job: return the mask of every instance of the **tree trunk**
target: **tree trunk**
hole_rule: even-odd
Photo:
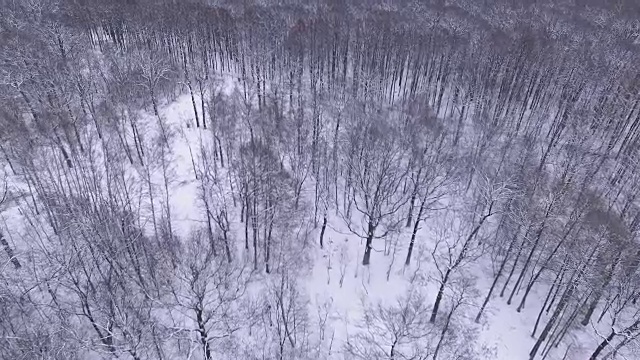
[[[475,322],[478,323],[485,308],[490,300],[492,294],[503,272],[510,255],[517,239],[517,233],[516,238],[512,239],[502,262],[501,263],[497,273],[486,297],[475,319]]]
[[[437,360],[438,358],[437,357],[443,341],[448,330],[449,325],[454,312],[456,308],[455,305],[448,314],[446,320],[439,338],[439,340],[436,347],[434,351],[433,360]]]
[[[375,228],[370,221],[368,225],[368,230],[366,242],[364,255],[363,258],[362,265],[368,266],[370,262],[370,259],[372,247],[372,242],[374,235]]]
[[[508,276],[502,289],[499,296],[503,297],[510,280],[514,273],[516,268],[523,249],[524,247],[524,242],[525,242],[530,229],[530,226],[525,233],[525,234],[521,243],[520,244],[519,248]],[[515,235],[518,236],[518,234]]]
[[[508,300],[507,299],[507,304],[510,305],[515,294],[527,270],[532,258],[540,243],[545,226],[547,220],[551,209],[552,204],[548,206],[547,212],[539,230],[537,231],[536,235],[536,239],[527,257],[514,286]]]
[[[254,261],[254,270],[258,269],[258,235],[257,212],[257,202],[254,198],[254,202],[252,212],[252,219],[253,239]]]
[[[405,262],[405,266],[409,266],[410,264],[413,250],[416,236],[419,225],[419,219],[417,219],[414,225],[414,229],[413,229],[411,238]]]
[[[199,128],[200,126],[199,117],[197,111],[197,106],[194,93],[192,87],[190,80],[187,80],[188,87],[190,92],[191,99],[193,108],[195,121],[196,123],[196,127]]]
[[[212,249],[215,249],[214,243],[214,239],[213,228],[211,222],[211,217],[212,217],[211,213],[209,209],[208,202],[207,200],[204,201],[205,205],[205,209],[207,217],[207,233],[209,242]]]
[[[250,212],[249,201],[248,196],[245,200],[245,206],[244,204],[245,210],[245,250],[249,250],[249,230]]]
[[[4,237],[2,232],[0,230],[0,245],[2,245],[3,246],[6,253],[9,258],[15,269],[20,269],[22,266],[19,261],[15,255],[13,250],[8,243]]]
[[[320,245],[322,249],[324,247],[323,240],[327,223],[327,218],[326,213],[323,218],[323,222],[320,234]]]
[[[422,170],[422,168],[418,170],[418,173],[415,180],[416,181],[411,197],[409,205],[409,210],[406,225],[406,227],[410,227],[412,222],[412,218],[415,201],[418,193],[418,183],[420,179]],[[423,199],[421,207],[421,210],[424,205],[424,199]],[[421,215],[418,215],[418,220],[420,216]]]
[[[407,255],[405,262],[405,266],[411,265],[410,264],[416,236],[417,232],[419,229],[419,225],[421,221],[422,216],[426,202],[426,195],[423,199],[418,213],[416,219],[412,233]],[[408,224],[410,222],[411,214],[409,216],[409,220]]]
[[[200,341],[203,347],[204,356],[206,360],[212,360],[210,345],[208,341],[208,337],[205,325],[203,318],[203,310],[199,308],[195,309],[196,314],[196,318],[198,326],[198,332],[200,336]]]
[[[226,231],[223,231],[223,238],[225,247],[225,251],[227,256],[228,263],[230,263],[232,262],[232,258],[229,244],[228,235],[228,231],[224,230]]]
[[[390,355],[390,360],[394,360],[395,358],[395,347],[397,343],[397,339],[396,341],[395,340],[391,347],[389,357]]]
[[[150,202],[150,206],[153,223],[154,233],[157,242],[158,240],[159,242],[159,236],[157,223],[155,210],[154,203],[153,191],[149,169],[146,169],[147,173],[147,182],[149,194]]]
[[[591,355],[589,359],[590,360],[596,360],[598,356],[610,343],[613,339],[615,337],[616,333],[614,329],[611,329],[611,331],[609,335],[601,342]]]
[[[268,211],[271,213],[269,217],[269,226],[267,234],[265,238],[265,271],[268,275],[270,272],[270,252],[272,233],[273,225],[274,219],[273,221],[273,216],[272,209]],[[266,203],[268,209],[272,207],[273,205],[269,202]]]
[[[203,84],[201,79],[198,79],[198,83],[201,100],[201,111],[203,127],[205,129],[207,128],[206,121],[205,102],[205,98]]]
[[[193,108],[196,125],[196,127],[200,127],[199,121],[199,117],[197,111],[197,107],[194,92],[191,81],[191,79],[188,72],[188,64],[186,55],[183,51],[182,58],[183,56],[183,67],[185,80],[190,93],[191,100]],[[203,115],[204,117],[204,112]]]
[[[542,344],[546,339],[549,334],[551,329],[555,323],[559,316],[562,311],[563,311],[566,304],[573,293],[574,289],[574,284],[570,283],[567,290],[566,290],[548,322],[542,332],[529,354],[530,360],[534,359],[539,349]]]
[[[410,227],[412,222],[412,214],[414,206],[416,195],[415,191],[414,191],[411,197],[409,205],[408,217],[407,218],[406,227]]]
[[[619,334],[624,335],[625,339],[623,340],[615,347],[614,352],[618,350],[629,342],[633,340],[637,337],[636,333],[634,337],[631,333],[637,331],[640,324],[640,320],[636,320],[633,324],[626,328],[622,331],[618,333],[613,329],[610,335],[601,343],[599,345],[589,359],[590,360],[595,360],[600,353],[609,345],[614,337]],[[613,352],[611,352],[603,357],[603,359],[608,359]]]
[[[167,174],[167,168],[168,168],[165,157],[165,147],[164,145],[160,148],[162,149],[161,154],[161,159],[163,175],[164,185],[165,190],[166,212],[167,220],[169,235],[170,238],[173,242],[173,235],[174,235],[172,226],[171,209],[170,195],[169,186],[169,180]]]
[[[565,269],[563,264],[563,269],[557,274],[555,279],[548,292],[544,302],[540,310],[535,323],[534,327],[532,331],[532,337],[535,337],[536,332],[543,313],[549,302],[554,291],[554,289],[559,288],[563,278]]]
[[[621,255],[620,253],[617,258],[614,262],[608,269],[603,282],[602,286],[597,290],[595,295],[581,323],[584,326],[589,325],[590,319],[594,312],[606,288],[609,284],[611,280],[617,264]]]
[[[446,272],[444,277],[442,281],[438,292],[436,298],[430,319],[429,322],[434,323],[436,319],[438,311],[444,292],[446,286],[451,272],[451,268],[449,268]]]
[[[527,287],[519,305],[516,312],[521,312],[525,304],[527,298],[533,286],[539,278],[543,271],[546,270],[548,265],[569,235],[576,224],[575,221],[565,233],[561,240],[557,243],[552,252],[549,254],[540,268],[530,280],[527,285]]]
[[[501,265],[497,273],[486,297],[475,319],[475,323],[479,323],[482,314],[486,307],[497,284],[504,268],[506,263],[507,258],[505,258],[501,264]]]

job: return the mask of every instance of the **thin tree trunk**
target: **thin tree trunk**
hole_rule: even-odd
[[[257,202],[255,198],[253,202],[252,217],[253,240],[254,260],[254,270],[258,270],[258,234],[257,211]]]
[[[563,295],[560,301],[550,319],[547,323],[540,336],[532,349],[529,354],[530,360],[534,359],[541,345],[545,341],[556,321],[566,305],[574,290],[574,286],[573,281],[568,285],[568,288]]]
[[[620,256],[621,256],[621,252],[618,257],[614,262],[608,269],[603,283],[601,287],[597,290],[595,295],[581,323],[584,326],[588,325],[593,314],[606,288],[609,284],[611,280]]]
[[[589,360],[596,360],[598,356],[611,342],[615,336],[616,334],[615,330],[612,328],[610,333],[598,346],[594,351],[589,358]]]
[[[167,166],[165,156],[165,152],[164,145],[162,145],[161,158],[162,165],[165,194],[166,208],[167,222],[170,240],[173,241],[173,232],[171,214],[171,209],[169,185],[169,180],[167,174]]]
[[[200,335],[200,341],[203,347],[204,356],[206,360],[210,360],[212,359],[211,355],[211,351],[206,328],[203,318],[203,310],[199,307],[195,309],[196,314],[196,318],[198,326],[198,332]]]
[[[205,100],[205,92],[202,81],[201,79],[198,79],[198,83],[201,100],[201,110],[203,129],[207,129],[206,121]]]
[[[516,241],[515,237],[511,242],[503,260],[501,263],[497,273],[486,297],[475,319],[475,322],[478,323],[485,308],[490,300],[492,294],[503,272],[512,250]]]
[[[445,276],[444,276],[437,294],[436,298],[430,319],[429,322],[434,323],[436,319],[439,308],[444,292],[444,290],[446,286],[451,272],[451,268],[450,268],[446,271]]]
[[[551,205],[548,206],[547,212],[539,230],[536,233],[536,239],[527,257],[514,286],[508,300],[507,299],[507,304],[510,305],[515,294],[527,270],[535,251],[540,243],[547,219],[549,215],[551,209]]]
[[[150,200],[150,204],[152,219],[153,220],[154,234],[157,242],[159,240],[159,236],[156,217],[155,208],[154,204],[153,191],[149,169],[146,169],[147,173],[147,182]]]
[[[321,249],[324,248],[323,238],[325,233],[325,231],[327,224],[327,217],[326,212],[323,218],[323,222],[320,234],[320,243]]]
[[[0,245],[2,245],[10,261],[13,265],[15,269],[19,269],[23,266],[21,264],[15,255],[14,251],[13,250],[10,246],[9,244],[4,237],[3,233],[0,230]]]
[[[372,242],[374,235],[375,227],[371,224],[373,223],[369,222],[368,227],[367,237],[366,241],[365,250],[363,258],[362,265],[366,265],[365,266],[369,265],[372,247]]]
[[[415,180],[416,181],[411,197],[409,205],[409,210],[406,225],[406,227],[410,227],[412,222],[412,218],[415,201],[418,193],[418,186],[419,180],[421,176],[422,168],[419,170]],[[423,202],[424,204],[424,199]],[[419,214],[418,217],[420,216]]]
[[[530,227],[529,227],[523,238],[523,239],[520,244],[519,248],[508,276],[503,287],[499,296],[502,297],[504,296],[504,293],[510,281],[510,280],[514,273],[516,268],[523,249]]]
[[[230,263],[232,262],[232,258],[230,249],[228,236],[228,232],[227,230],[223,230],[223,239],[225,247],[226,256],[227,256],[228,263]]]
[[[249,232],[250,212],[250,208],[249,204],[250,202],[248,196],[245,199],[245,206],[244,204],[245,210],[245,250],[249,250]]]
[[[532,331],[532,337],[535,337],[536,332],[543,313],[548,304],[554,289],[559,288],[561,283],[564,275],[565,269],[563,263],[563,268],[556,276],[548,292],[544,302],[540,310],[535,323],[534,327]]]
[[[422,217],[426,201],[426,196],[422,199],[421,205],[419,211],[417,215],[413,229],[411,238],[405,262],[405,266],[411,265],[410,264],[416,236]]]
[[[530,353],[530,360],[534,359],[541,345],[546,339],[559,316],[564,310],[576,287],[579,280],[583,274],[584,270],[591,262],[594,255],[598,250],[599,245],[596,245],[586,261],[578,268],[574,270],[566,289],[563,294],[550,319],[546,325],[536,343]]]
[[[440,335],[439,340],[436,347],[434,351],[433,360],[437,360],[438,358],[437,357],[443,341],[448,330],[450,323],[451,319],[456,308],[455,305],[448,314],[444,325]]]
[[[268,275],[270,272],[269,264],[270,260],[270,255],[271,239],[274,219],[273,221],[273,209],[271,207],[275,206],[268,201],[266,204],[266,208],[268,209],[269,215],[269,226],[267,234],[265,238],[265,271]]]

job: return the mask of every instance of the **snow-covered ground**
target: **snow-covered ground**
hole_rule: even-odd
[[[348,336],[357,332],[366,306],[378,303],[392,304],[411,287],[418,287],[432,306],[439,284],[432,277],[436,275],[432,260],[429,255],[433,246],[428,235],[430,224],[428,219],[418,234],[416,242],[418,248],[410,266],[405,266],[404,261],[411,233],[409,228],[397,235],[385,245],[385,240],[376,240],[370,266],[361,266],[365,241],[350,233],[342,218],[330,212],[328,218],[328,225],[324,238],[325,248],[321,250],[317,242],[320,227],[316,228],[313,237],[314,264],[305,281],[305,291],[310,302],[308,308],[312,318],[326,316],[327,320],[324,331],[324,338],[332,344],[333,353],[338,353]],[[528,359],[530,351],[535,342],[531,332],[548,286],[540,286],[534,289],[527,301],[526,307],[520,312],[516,311],[517,304],[507,305],[505,299],[499,299],[496,291],[479,324],[474,323],[477,308],[488,291],[493,276],[490,261],[485,256],[475,265],[476,285],[478,293],[473,305],[466,306],[460,317],[467,326],[479,332],[479,348],[487,346],[491,351],[487,358],[498,360]],[[182,235],[187,235],[192,222],[203,222],[202,213],[197,207],[197,187],[194,176],[191,154],[198,160],[196,148],[210,140],[211,133],[193,126],[193,109],[190,96],[184,95],[162,109],[162,114],[179,134],[171,146],[174,156],[173,165],[176,178],[173,182],[172,195],[172,212],[177,225],[176,231]],[[548,359],[586,359],[600,339],[591,331],[578,329],[569,333],[561,345],[549,353]],[[416,272],[426,275],[426,280],[415,282]],[[545,314],[542,320],[543,324],[550,314]]]
[[[431,221],[425,221],[418,234],[412,263],[409,267],[404,265],[411,232],[409,228],[384,240],[374,240],[371,266],[361,265],[365,241],[350,233],[342,218],[329,210],[328,224],[324,238],[325,248],[321,249],[318,243],[319,226],[311,234],[310,248],[313,260],[301,283],[308,300],[309,317],[320,324],[315,331],[323,333],[320,337],[326,349],[325,356],[339,359],[346,342],[361,331],[364,314],[379,304],[392,306],[410,290],[419,291],[428,309],[433,305],[438,289],[437,272],[430,254],[434,247]],[[485,256],[472,266],[477,294],[456,315],[457,324],[478,334],[476,349],[485,351],[486,359],[511,360],[527,359],[535,340],[530,334],[545,295],[546,286],[538,286],[529,297],[525,308],[518,314],[515,304],[507,305],[505,299],[497,298],[497,290],[479,325],[474,322],[478,307],[488,291],[493,275],[489,257]],[[186,240],[194,227],[202,227],[206,221],[199,198],[199,183],[195,175],[202,165],[201,149],[212,145],[212,132],[194,126],[192,101],[188,95],[182,95],[173,102],[161,107],[160,112],[173,136],[169,146],[170,200],[173,231]],[[571,331],[558,348],[551,351],[547,359],[585,359],[600,340],[593,330],[587,328]],[[20,225],[15,222],[24,207],[16,206],[3,211],[3,218],[9,237],[21,235]],[[156,211],[162,208],[164,183],[161,169],[156,167],[151,174],[156,202]],[[158,121],[152,114],[146,113],[140,117],[146,138],[160,136],[154,129]],[[9,177],[9,186],[15,189],[24,185],[18,177]],[[235,210],[232,227],[239,233],[241,229],[238,219],[239,210]],[[141,177],[142,173],[132,168],[126,170],[131,177]],[[228,78],[224,90],[230,95],[234,85]],[[145,231],[153,231],[151,222],[146,222]],[[381,337],[379,347],[390,347]],[[603,324],[599,333],[606,333],[607,326]],[[237,252],[244,252],[242,246],[238,246]],[[24,197],[17,204],[30,200]],[[446,300],[441,312],[448,307]],[[11,241],[20,248],[19,241]],[[543,322],[550,316],[545,313]]]

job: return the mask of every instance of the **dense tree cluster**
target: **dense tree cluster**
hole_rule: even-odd
[[[0,358],[13,359],[129,358],[134,359],[308,359],[337,357],[371,359],[476,359],[482,351],[463,345],[473,332],[458,314],[463,306],[473,309],[476,322],[482,321],[489,303],[505,302],[521,313],[534,292],[544,299],[531,331],[536,340],[529,358],[549,356],[575,329],[611,327],[588,347],[592,359],[610,359],[620,354],[640,354],[640,208],[637,203],[640,168],[640,5],[631,1],[465,1],[307,1],[2,0],[0,6],[0,149],[5,170],[0,241]],[[435,267],[435,275],[412,277],[410,291],[393,305],[368,305],[360,333],[346,340],[344,349],[335,350],[323,333],[328,314],[311,314],[301,282],[315,247],[324,247],[330,219],[339,219],[354,238],[362,238],[361,266],[378,267],[376,246],[399,240],[407,269],[423,258]],[[192,109],[187,128],[200,134],[198,143],[188,142],[188,159],[174,145],[186,136],[161,110],[185,93]],[[185,195],[176,192],[178,179],[190,174],[198,222],[186,226],[173,212]],[[479,263],[489,264],[490,288],[479,293],[472,279]],[[422,286],[435,281],[438,291],[426,298]]]

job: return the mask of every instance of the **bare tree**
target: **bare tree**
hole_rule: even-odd
[[[372,114],[373,118],[368,123],[361,123],[359,127],[352,128],[348,140],[352,146],[345,155],[347,169],[350,175],[346,188],[348,198],[358,211],[361,218],[354,224],[348,211],[341,214],[350,231],[361,238],[366,240],[362,265],[369,265],[374,239],[384,238],[389,233],[397,230],[401,222],[398,212],[407,203],[408,199],[400,190],[408,171],[406,165],[406,145],[399,137],[399,132],[382,116],[391,114],[385,113]]]
[[[225,355],[225,351],[232,347],[231,337],[246,325],[244,317],[239,309],[243,305],[242,301],[248,285],[249,273],[241,264],[227,262],[215,257],[213,251],[214,245],[202,231],[197,231],[192,236],[184,254],[177,276],[178,280],[172,290],[176,306],[183,309],[189,320],[174,325],[178,330],[183,329],[196,333],[205,359],[213,359]]]
[[[418,289],[412,289],[389,305],[380,304],[370,304],[362,298],[363,317],[359,332],[347,339],[345,351],[350,357],[358,359],[426,359],[433,354],[431,341],[437,337],[437,329],[431,324],[426,319],[429,310],[426,305],[426,299]]]
[[[472,214],[470,223],[466,218],[458,219],[453,218],[450,210],[445,213],[443,221],[438,224],[437,239],[431,254],[438,273],[437,281],[440,285],[429,322],[435,322],[442,299],[449,282],[471,262],[483,255],[487,246],[486,241],[478,240],[476,236],[484,236],[480,231],[487,220],[497,213],[501,211],[505,200],[510,196],[511,192],[505,183],[497,183],[486,177],[482,177],[483,181],[478,184],[478,205],[482,211],[480,215]]]

